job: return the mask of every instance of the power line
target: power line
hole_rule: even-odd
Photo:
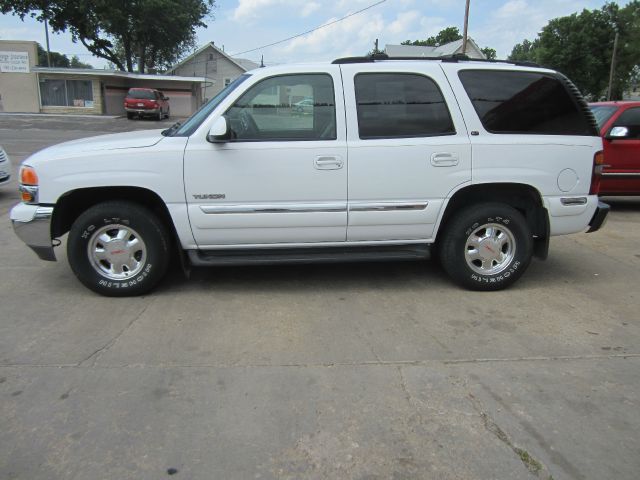
[[[236,53],[229,55],[234,56],[241,55],[265,48],[277,45],[308,34],[318,30],[329,26],[337,23],[375,7],[381,4],[386,2],[388,0],[381,0],[364,8],[355,12],[349,14],[343,17],[319,26],[309,30],[281,40],[265,45],[248,50]]]

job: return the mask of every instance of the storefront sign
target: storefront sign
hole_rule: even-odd
[[[29,73],[29,56],[28,52],[6,51],[0,51],[0,72],[5,73]]]

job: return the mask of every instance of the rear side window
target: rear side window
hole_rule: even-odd
[[[360,139],[395,138],[420,137],[455,134],[453,123],[445,101],[439,88],[433,80],[422,75],[398,73],[363,73],[355,76],[355,91]]]
[[[154,93],[155,92],[150,90],[130,89],[128,92],[127,96],[131,98],[138,99],[147,99],[152,100],[156,98]]]
[[[459,77],[479,116],[485,129],[492,133],[520,134],[573,135],[593,135],[594,133],[586,117],[563,83],[557,78],[551,75],[534,72],[483,70],[465,70],[458,73]]]
[[[606,122],[607,122],[616,111],[618,107],[612,106],[607,106],[592,105],[590,108],[595,118],[598,128],[602,128]]]

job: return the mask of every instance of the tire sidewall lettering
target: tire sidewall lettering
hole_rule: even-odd
[[[123,281],[112,281],[105,279],[100,279],[97,284],[102,287],[117,289],[124,288],[122,289],[132,287],[141,283],[149,276],[153,268],[153,264],[148,263],[140,274],[135,278],[130,279]]]
[[[508,279],[513,275],[514,275],[521,265],[521,261],[517,260],[510,265],[508,269],[497,274],[490,276],[485,276],[474,273],[471,274],[470,277],[473,281],[480,283],[500,283]]]

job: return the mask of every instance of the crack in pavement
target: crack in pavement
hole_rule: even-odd
[[[538,478],[549,480],[553,479],[548,467],[541,462],[524,449],[517,447],[506,432],[485,412],[479,400],[470,392],[468,394],[472,407],[479,415],[483,422],[484,428],[491,433],[513,451],[530,473]]]
[[[145,313],[148,308],[150,304],[147,304],[125,327],[110,340],[104,345],[96,350],[84,359],[75,365],[77,367],[86,367],[88,362],[93,358],[92,364],[90,366],[91,368],[96,367],[96,363],[102,354],[110,349],[125,332],[129,330],[136,321]]]
[[[389,366],[393,367],[404,366],[435,366],[462,365],[470,363],[512,362],[567,361],[614,360],[640,358],[640,354],[583,355],[573,356],[529,357],[471,359],[449,360],[376,360],[356,362],[296,363],[272,364],[266,363],[244,364],[207,363],[197,364],[150,364],[140,363],[132,364],[110,365],[87,365],[87,361],[101,352],[109,349],[126,330],[130,328],[137,319],[144,311],[122,331],[105,345],[94,352],[79,363],[36,364],[22,363],[0,363],[0,368],[102,368],[108,369],[121,368],[156,368],[160,369],[169,368],[237,368],[241,369],[260,368],[321,368]]]

